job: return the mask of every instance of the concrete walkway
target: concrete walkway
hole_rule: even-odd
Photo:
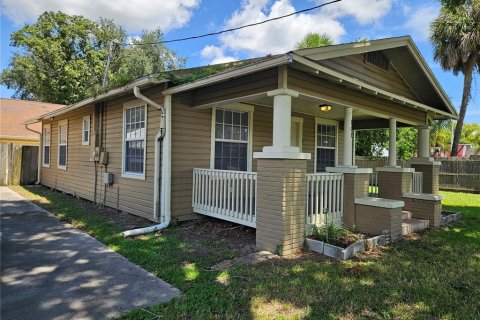
[[[58,221],[54,216],[26,200],[16,193],[5,187],[0,187],[1,247],[1,319],[103,319],[118,315],[132,308],[152,305],[159,302],[167,302],[180,295],[179,290],[135,265],[93,238],[65,223]]]

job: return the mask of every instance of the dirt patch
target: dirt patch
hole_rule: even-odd
[[[181,223],[175,228],[176,238],[180,241],[185,242],[190,244],[190,250],[195,253],[202,254],[209,254],[211,247],[219,246],[230,251],[237,257],[247,255],[256,251],[255,244],[255,229],[229,222],[209,217],[203,217],[200,219]],[[171,231],[167,229],[162,232],[167,234]]]

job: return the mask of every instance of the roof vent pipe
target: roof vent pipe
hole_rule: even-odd
[[[160,224],[155,225],[148,227],[125,231],[122,233],[125,237],[139,235],[157,231],[166,228],[171,222],[170,208],[170,141],[171,131],[169,122],[171,117],[171,95],[165,96],[164,107],[158,104],[140,93],[140,89],[136,86],[133,88],[135,97],[144,101],[148,104],[160,110],[161,114],[160,129],[155,138],[154,178],[154,204],[153,215],[156,220],[160,217]],[[160,143],[166,135],[167,139],[163,145],[162,170],[162,194],[160,200]],[[159,215],[159,211],[161,211],[161,215]]]

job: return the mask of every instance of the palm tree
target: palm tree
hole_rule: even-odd
[[[328,36],[328,35],[324,33],[320,34],[316,33],[308,33],[301,41],[296,44],[296,49],[302,49],[319,47],[333,45],[333,39]]]
[[[457,1],[463,3],[459,5],[449,5],[448,1],[444,0],[445,6],[443,6],[439,15],[432,23],[430,35],[430,39],[434,47],[434,60],[440,62],[442,68],[447,71],[453,71],[454,75],[458,75],[461,72],[464,76],[464,84],[459,116],[454,135],[451,152],[452,156],[456,156],[464,120],[471,94],[471,90],[472,78],[475,70],[478,72],[480,68],[480,0]]]

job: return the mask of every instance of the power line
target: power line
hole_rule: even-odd
[[[228,29],[210,33],[200,35],[174,39],[155,42],[143,43],[125,43],[125,45],[149,45],[170,43],[183,41],[197,39],[217,35],[238,30],[267,23],[273,21],[281,19],[302,13],[314,10],[334,3],[342,1],[343,0],[334,0],[329,2],[328,2],[315,6],[294,12],[289,14],[268,19],[258,22],[245,25],[238,27]]]

